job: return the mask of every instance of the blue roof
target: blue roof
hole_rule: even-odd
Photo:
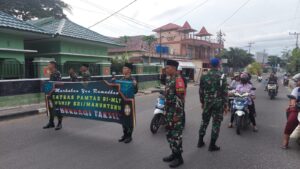
[[[12,16],[1,11],[0,12],[0,28],[7,28],[19,30],[24,31],[26,31],[38,33],[42,33],[47,34],[47,32],[42,29],[35,26],[31,24],[18,19],[13,16]]]

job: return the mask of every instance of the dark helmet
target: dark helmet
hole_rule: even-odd
[[[247,73],[242,73],[240,77],[242,85],[243,84],[244,84],[248,83],[249,79],[249,77]]]

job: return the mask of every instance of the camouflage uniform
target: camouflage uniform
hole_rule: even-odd
[[[130,137],[132,136],[133,128],[128,127],[124,125],[122,125],[123,129],[124,136],[128,136]],[[128,81],[133,81],[131,82],[135,81],[137,82],[135,78],[131,76],[127,77],[123,77],[119,80]],[[135,95],[138,91],[138,85],[135,85],[134,88],[135,91],[134,92]]]
[[[166,81],[166,114],[167,130],[167,134],[166,136],[171,148],[172,152],[176,154],[181,154],[182,150],[182,134],[183,128],[184,112],[183,108],[185,91],[184,84],[179,85],[178,83],[177,79],[182,77],[179,75],[177,75],[173,77],[168,77]],[[182,87],[175,87],[178,85]]]
[[[221,123],[223,119],[223,110],[224,106],[227,102],[227,82],[226,78],[223,73],[215,68],[214,68],[208,72],[207,75],[203,75],[200,81],[200,86],[199,90],[200,100],[202,104],[204,106],[203,110],[201,126],[199,132],[199,136],[203,138],[205,136],[207,127],[208,127],[211,116],[213,118],[212,123],[212,127],[211,140],[216,141],[219,135],[220,127]]]
[[[89,71],[85,71],[87,72],[83,72],[82,75],[82,81],[90,81],[91,80],[91,76]]]
[[[50,115],[49,122],[53,123],[54,119],[55,114],[56,115],[58,119],[58,120],[62,120],[62,117],[60,113],[56,113],[57,111],[55,107],[50,107],[49,110]],[[53,72],[51,75],[50,73],[50,79],[48,80],[53,81],[61,81],[61,75],[59,71],[57,71]]]

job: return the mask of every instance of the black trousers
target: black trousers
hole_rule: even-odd
[[[133,128],[125,126],[126,125],[122,125],[123,131],[123,135],[126,137],[132,137]]]
[[[62,115],[58,112],[58,110],[50,108],[49,111],[50,115],[49,116],[49,121],[50,123],[54,123],[54,117],[57,116],[58,120],[58,121],[62,121],[62,117],[63,119]]]

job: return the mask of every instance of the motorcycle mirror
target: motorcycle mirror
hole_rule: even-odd
[[[296,99],[296,97],[292,95],[288,95],[286,96],[290,99]]]

